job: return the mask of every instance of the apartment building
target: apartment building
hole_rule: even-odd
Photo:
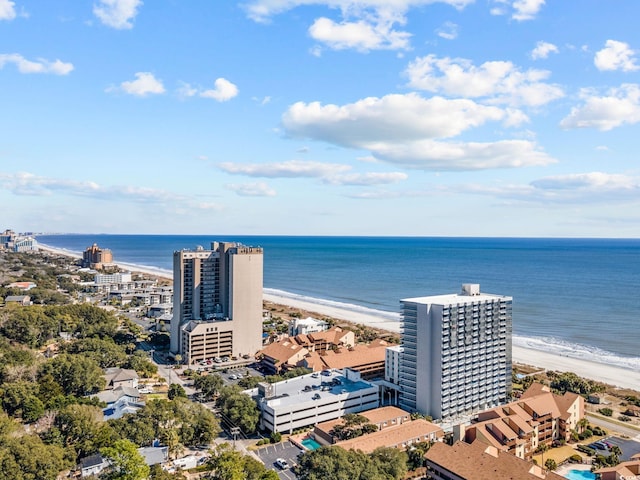
[[[554,440],[562,439],[568,442],[572,430],[577,428],[579,422],[584,416],[584,397],[567,391],[564,395],[553,394],[547,386],[535,383],[516,401],[479,413],[476,421],[465,429],[463,437],[467,443],[478,441],[492,446],[526,460],[530,461],[539,445],[544,444],[550,446]]]
[[[477,442],[470,444],[462,442],[457,442],[452,446],[439,442],[433,445],[425,455],[427,467],[427,478],[435,480],[495,480],[499,479],[536,480],[565,480],[563,477],[517,457],[501,451],[494,447]]]
[[[315,319],[311,317],[307,317],[306,319],[296,318],[289,321],[288,328],[290,336],[294,336],[303,334],[307,334],[325,331],[329,328],[328,322],[320,320]]]
[[[111,250],[100,248],[95,242],[92,246],[87,248],[83,253],[82,262],[82,266],[86,268],[99,269],[113,265],[113,256]]]
[[[460,415],[466,415],[504,403],[510,396],[511,376],[512,297],[481,293],[479,284],[463,284],[461,293],[405,299],[401,301],[403,323],[402,342],[403,351],[400,359],[399,382],[403,387],[400,399],[400,407],[409,411],[417,411],[437,419],[450,419]]]
[[[200,246],[194,250],[183,250],[174,252],[174,306],[171,327],[171,352],[182,355],[184,363],[189,364],[218,356],[253,356],[262,346],[262,300],[263,278],[263,250],[259,247],[251,247],[229,242],[212,242],[209,251]]]

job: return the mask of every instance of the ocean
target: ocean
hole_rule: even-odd
[[[67,234],[37,236],[40,243],[79,254],[93,243],[113,251],[114,260],[172,271],[172,251],[201,246],[208,248],[212,240],[235,241],[264,248],[264,284],[266,291],[318,303],[328,303],[352,310],[366,309],[388,318],[399,319],[399,299],[459,292],[462,283],[479,283],[483,292],[513,296],[514,344],[557,354],[640,370],[640,291],[640,239],[554,239],[490,238],[231,236]]]

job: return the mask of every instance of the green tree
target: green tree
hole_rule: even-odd
[[[170,473],[162,469],[162,468],[159,464],[155,464],[150,467],[150,480],[186,480],[186,477],[180,472]]]
[[[145,480],[149,477],[150,471],[149,466],[145,463],[144,458],[137,450],[136,445],[125,439],[116,441],[112,447],[103,447],[100,451],[103,456],[111,462],[110,470],[106,477],[110,480]]]
[[[245,434],[250,434],[256,431],[260,413],[257,404],[252,398],[245,394],[236,386],[229,386],[221,388],[217,403],[221,414],[234,424],[242,429]]]
[[[168,390],[168,391],[167,395],[170,400],[172,400],[178,397],[184,398],[188,398],[187,397],[186,393],[183,387],[179,384],[171,384]]]
[[[386,478],[395,479],[399,479],[403,478],[407,472],[407,462],[408,458],[406,453],[398,449],[391,447],[379,447],[371,453],[370,458],[377,467],[377,470],[383,474]]]
[[[68,353],[74,354],[78,354],[82,353],[85,357],[91,358],[97,362],[101,368],[117,367],[123,365],[127,359],[127,355],[124,348],[116,343],[110,338],[96,338],[85,338],[77,340],[67,346],[65,349]]]
[[[98,452],[100,448],[111,444],[118,439],[116,434],[111,427],[102,420],[102,412],[100,408],[94,406],[73,404],[63,408],[56,416],[51,434],[52,438],[59,437],[63,446],[75,449],[77,460],[89,455]]]
[[[551,458],[548,458],[544,464],[545,468],[546,468],[551,471],[556,470],[557,466],[557,464],[555,460]]]
[[[39,377],[50,375],[61,387],[64,393],[80,397],[92,392],[98,391],[104,387],[105,381],[102,371],[95,360],[79,355],[61,354],[41,366]]]
[[[218,393],[224,384],[222,377],[218,374],[211,374],[209,375],[199,375],[195,377],[194,382],[194,388],[200,391],[205,400],[209,400],[213,399]]]
[[[37,435],[24,435],[20,436],[4,438],[0,443],[0,478],[15,480],[44,480],[55,479],[64,468],[72,465],[65,462],[63,449],[55,445],[45,445]]]

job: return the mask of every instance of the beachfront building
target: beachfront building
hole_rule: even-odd
[[[263,249],[259,247],[251,247],[229,242],[212,242],[210,251],[200,247],[194,250],[175,251],[173,256],[174,286],[174,306],[171,327],[171,353],[182,355],[184,363],[190,364],[217,357],[247,356],[255,354],[262,346]]]
[[[107,249],[102,249],[95,243],[90,247],[89,247],[83,252],[82,263],[83,268],[100,269],[113,266],[113,256],[111,250]]]
[[[13,245],[13,252],[34,252],[39,250],[39,246],[37,240],[29,235],[25,237],[18,237],[15,241]]]
[[[584,398],[579,395],[569,392],[559,395],[552,393],[548,386],[534,382],[517,401],[491,409],[479,413],[475,422],[466,428],[460,425],[453,429],[460,439],[464,439],[468,444],[477,441],[490,445],[528,461],[532,459],[534,453],[540,445],[551,446],[554,440],[570,441],[571,431],[577,429],[579,421],[584,417]]]
[[[325,331],[329,328],[329,323],[325,321],[315,319],[311,317],[307,317],[306,319],[296,318],[290,320],[288,326],[289,336],[304,335]]]
[[[632,456],[630,460],[621,463],[615,466],[603,468],[594,471],[594,472],[599,480],[623,480],[627,479],[631,480],[640,479],[640,453]]]
[[[272,384],[264,383],[259,384],[257,389],[258,405],[261,411],[260,427],[272,432],[288,432],[338,418],[347,413],[356,413],[379,407],[379,391],[378,386],[362,379],[359,373],[350,369],[339,371],[327,371],[300,376]]]
[[[400,407],[411,412],[417,411],[437,419],[452,419],[505,403],[510,396],[511,374],[512,297],[481,293],[479,284],[463,284],[461,293],[405,299],[401,301],[403,323],[402,342],[403,350],[400,360],[399,377],[401,386]]]
[[[512,455],[503,452],[492,446],[488,446],[478,442],[471,444],[456,442],[453,447],[441,442],[436,442],[425,455],[427,470],[427,478],[435,480],[489,480],[506,479],[529,480],[564,480],[563,477]]]

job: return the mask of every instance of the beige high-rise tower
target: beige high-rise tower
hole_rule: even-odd
[[[259,247],[249,247],[236,243],[212,242],[210,251],[200,247],[194,250],[183,250],[174,252],[174,314],[171,324],[171,352],[182,355],[184,363],[188,364],[215,357],[252,355],[262,348],[262,301],[263,279],[263,250]]]

